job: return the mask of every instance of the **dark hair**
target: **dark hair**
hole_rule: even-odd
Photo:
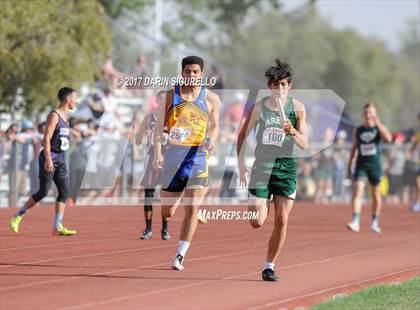
[[[6,129],[6,133],[10,133],[8,132],[12,131],[16,132],[15,127],[19,126],[15,123],[13,123]]]
[[[202,58],[198,56],[189,56],[182,59],[182,69],[183,71],[186,65],[197,64],[200,66],[202,72],[204,67],[204,62]]]
[[[375,108],[375,104],[373,102],[369,101],[365,103],[364,108],[365,109],[372,107]]]
[[[284,62],[282,62],[277,58],[276,60],[275,58],[276,66],[272,66],[268,68],[265,72],[265,77],[266,77],[269,84],[273,83],[274,82],[282,80],[286,78],[287,78],[288,83],[291,83],[292,79],[292,71],[291,67],[288,63]]]
[[[63,87],[59,90],[58,94],[58,98],[60,102],[64,101],[66,97],[76,91],[75,90],[75,89],[68,87]]]
[[[47,122],[42,122],[38,124],[37,127],[38,132],[41,132],[44,127],[45,127],[46,123]]]

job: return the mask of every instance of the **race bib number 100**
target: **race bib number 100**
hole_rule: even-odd
[[[263,144],[268,145],[273,145],[281,147],[284,141],[285,137],[285,133],[283,129],[271,127],[272,128],[266,128],[263,133],[262,142]]]
[[[370,143],[368,144],[361,144],[360,147],[361,155],[364,156],[372,156],[377,154],[377,148],[375,143]]]
[[[172,127],[169,134],[169,141],[173,143],[182,143],[188,138],[191,133],[191,129],[189,128],[184,128]]]

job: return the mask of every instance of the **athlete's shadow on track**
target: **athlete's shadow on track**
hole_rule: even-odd
[[[21,273],[0,273],[0,276],[17,276],[28,277],[32,276],[53,277],[59,277],[70,278],[74,277],[87,278],[92,278],[115,279],[130,279],[153,280],[166,280],[164,281],[173,280],[188,280],[211,281],[223,281],[246,282],[261,282],[261,280],[253,279],[230,279],[210,277],[182,277],[184,278],[176,277],[163,277],[155,276],[151,277],[137,276],[122,276],[106,275],[84,274],[57,274],[35,273],[27,273],[29,274]],[[175,272],[174,271],[167,269],[167,271]],[[7,289],[7,287],[4,288]]]
[[[97,269],[112,268],[126,268],[128,267],[102,266],[79,266],[81,265],[76,266],[72,266],[54,265],[49,265],[33,264],[27,263],[29,264],[24,263],[18,264],[20,263],[6,263],[2,262],[1,264],[0,262],[0,266],[21,267],[39,267],[58,268],[93,268]],[[1,276],[1,272],[0,274]]]
[[[261,280],[253,279],[231,279],[211,277],[176,277],[167,277],[154,275],[153,277],[137,276],[119,276],[103,274],[78,274],[74,273],[66,274],[42,273],[23,273],[19,271],[15,273],[10,272],[8,273],[0,272],[0,276],[32,276],[55,277],[77,277],[119,279],[132,279],[155,280],[159,279],[164,280],[211,280],[249,282],[261,282]],[[0,266],[27,267],[36,267],[59,268],[89,268],[102,269],[119,268],[121,267],[99,266],[70,266],[52,265],[30,264],[2,263],[0,263]],[[167,268],[139,268],[135,270],[152,271],[166,271],[174,274],[177,272]],[[125,266],[120,268],[126,268]],[[120,271],[124,273],[124,270]],[[108,271],[104,271],[105,273]]]

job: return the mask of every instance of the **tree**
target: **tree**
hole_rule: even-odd
[[[401,109],[403,101],[401,97],[402,93],[398,71],[397,56],[387,51],[383,43],[363,37],[351,29],[341,30],[334,29],[325,19],[320,16],[313,5],[305,5],[287,14],[279,10],[273,10],[254,17],[253,22],[238,30],[237,39],[230,42],[222,47],[215,58],[222,63],[229,64],[236,67],[245,75],[255,77],[260,83],[251,84],[238,78],[234,75],[229,76],[230,87],[255,88],[266,83],[263,74],[266,68],[274,59],[278,57],[290,63],[294,70],[294,87],[308,89],[324,88],[333,90],[346,101],[346,112],[356,119],[360,120],[361,108],[366,101],[370,100],[377,103],[380,114],[389,126],[394,125],[391,121]]]
[[[401,83],[402,92],[401,97],[401,106],[395,109],[394,117],[396,124],[405,124],[406,128],[410,126],[414,127],[418,126],[417,115],[420,111],[419,107],[420,101],[420,44],[419,19],[413,18],[408,21],[406,28],[401,34],[401,50],[398,56],[397,75]]]
[[[335,30],[329,34],[334,58],[329,65],[327,70],[324,75],[325,86],[332,89],[346,101],[346,111],[357,120],[361,120],[361,111],[364,104],[368,101],[372,101],[376,103],[380,115],[390,123],[395,107],[399,106],[401,91],[397,74],[395,56],[387,51],[382,43],[366,39],[352,30],[347,30],[339,31]]]
[[[173,42],[181,42],[200,49],[217,49],[228,44],[236,34],[238,30],[245,22],[246,17],[250,15],[254,11],[260,12],[271,8],[278,9],[281,5],[281,0],[269,0],[265,1],[255,0],[223,0],[213,1],[191,0],[176,0],[176,10],[174,14],[171,13],[172,19],[168,18],[164,23],[163,27],[163,31],[168,38]]]
[[[270,0],[266,1],[254,0],[219,0],[215,1],[191,0],[163,0],[164,12],[162,30],[164,36],[163,40],[158,42],[154,40],[152,24],[155,20],[154,7],[156,1],[107,0],[98,0],[111,18],[110,22],[113,34],[113,40],[114,44],[113,53],[114,64],[123,71],[131,67],[139,53],[159,57],[165,63],[176,54],[173,49],[179,47],[178,43],[183,44],[198,50],[209,50],[216,51],[230,42],[248,15],[265,9],[280,7],[281,0]],[[124,49],[118,48],[124,45]],[[164,66],[166,73],[168,68]],[[169,64],[171,68],[174,64]]]
[[[0,106],[7,111],[11,111],[18,95],[23,98],[22,105],[26,112],[38,111],[46,106],[55,104],[57,90],[62,86],[66,85],[78,88],[82,82],[92,83],[100,73],[100,66],[107,57],[111,42],[103,8],[95,1],[55,1],[44,0],[40,1],[26,1],[17,3],[13,1],[3,1],[0,13],[0,71],[2,75],[2,81],[0,85]]]
[[[407,57],[411,60],[413,64],[417,64],[417,70],[420,70],[420,64],[419,60],[420,54],[420,32],[419,30],[420,26],[419,24],[420,20],[417,18],[412,18],[407,21],[406,28],[400,35],[400,38],[402,46],[401,50],[401,54]]]
[[[223,63],[232,63],[246,75],[255,77],[260,83],[253,85],[236,79],[231,75],[232,86],[250,88],[265,87],[264,70],[273,63],[275,58],[279,58],[290,63],[294,71],[294,87],[301,88],[320,88],[324,87],[323,75],[333,57],[329,41],[324,32],[330,29],[329,25],[318,16],[312,6],[306,6],[287,14],[279,10],[271,10],[259,16],[254,16],[253,22],[239,30],[237,39],[222,48],[218,59]]]
[[[153,4],[155,2],[152,0],[97,0],[102,5],[105,10],[106,14],[113,19],[115,19],[123,15],[127,11],[131,11],[137,13],[143,13],[145,8],[149,5]]]

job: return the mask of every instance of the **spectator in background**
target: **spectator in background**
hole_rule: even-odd
[[[334,148],[331,147],[334,137],[334,131],[330,128],[326,128],[323,139],[322,146],[323,150],[319,154],[319,165],[317,171],[317,176],[318,180],[317,187],[317,193],[315,197],[315,202],[326,204],[330,202],[331,197],[333,193],[333,178],[334,164],[333,160]]]
[[[131,135],[131,127],[129,128],[124,126],[122,121],[118,118],[118,122],[120,125],[120,127],[116,126],[116,137],[115,141],[118,150],[115,161],[117,177],[114,188],[112,194],[114,202],[120,197],[125,197],[129,196],[128,193],[132,189],[133,177],[133,155],[134,151]],[[116,117],[121,118],[121,116],[118,112]]]
[[[79,189],[82,187],[86,189],[86,194],[84,198],[79,200],[81,204],[90,204],[98,194],[98,189],[100,188],[100,184],[101,180],[98,176],[98,169],[97,158],[100,151],[100,144],[95,142],[98,138],[98,135],[100,131],[100,127],[92,120],[87,121],[88,128],[84,136],[82,144],[78,147],[77,144],[79,154],[76,156],[86,157],[86,164],[85,168]],[[78,199],[79,193],[75,191],[73,186],[72,193],[74,199]],[[77,177],[74,180],[76,183]]]
[[[36,141],[36,134],[34,131],[34,127],[32,122],[28,120],[23,120],[21,125],[22,131],[17,135],[24,139],[20,149],[19,160],[19,169],[17,181],[17,187],[19,191],[19,196],[26,196],[28,193],[28,186],[27,182],[30,175],[30,164],[37,159],[34,148]]]
[[[0,132],[0,185],[1,187],[2,176],[5,169],[4,161],[5,149],[4,143],[3,141],[5,134],[1,129]]]
[[[139,55],[137,58],[137,62],[135,66],[131,69],[130,74],[134,77],[139,77],[143,78],[147,76],[148,72],[147,67],[147,60],[145,55]]]
[[[13,141],[16,137],[17,130],[14,129],[14,124],[13,124],[9,126],[4,133],[3,139],[2,140],[3,142],[4,154],[10,154],[11,146]]]
[[[223,115],[223,128],[231,132],[236,132],[237,128],[238,128],[242,118],[244,112],[245,104],[246,99],[244,94],[241,92],[236,92],[233,101],[229,103],[229,104],[225,109]]]
[[[388,202],[391,204],[399,205],[401,202],[402,189],[404,168],[405,164],[405,158],[404,145],[403,145],[405,138],[404,134],[400,132],[394,133],[394,143],[390,151],[389,158],[388,176],[389,180],[389,187]]]
[[[9,202],[9,206],[16,206],[18,202],[17,200],[20,193],[23,192],[22,183],[26,181],[26,179],[22,180],[21,166],[23,163],[21,155],[21,150],[22,146],[25,142],[24,137],[18,135],[18,128],[17,124],[12,124],[6,131],[7,146],[10,156],[8,161],[7,168],[9,179],[9,192],[8,196]]]
[[[121,170],[121,177],[119,178],[119,182],[117,182],[115,192],[113,193],[120,193],[120,196],[124,197],[129,196],[131,197],[132,191],[134,187],[134,176],[133,174],[134,164],[133,160],[134,156],[134,146],[132,140],[132,131],[126,130],[122,133],[124,138],[120,140],[120,145],[122,150],[125,150],[122,161]]]
[[[225,87],[224,79],[222,74],[219,69],[216,65],[212,65],[211,68],[210,78],[215,78],[216,80],[216,84],[213,84],[215,85],[210,88],[212,89],[224,89]]]
[[[93,94],[93,96],[89,99],[88,104],[91,114],[90,119],[92,119],[95,121],[99,121],[104,114],[105,112],[105,107],[101,99],[101,96],[97,94]]]
[[[14,124],[11,124],[9,128],[15,132],[16,133],[18,133],[20,129],[18,124],[16,123],[12,123]]]
[[[101,95],[94,93],[96,94],[91,94],[86,97],[81,103],[78,107],[76,112],[71,116],[79,121],[92,121],[98,123],[101,118],[105,112],[105,107],[102,101]]]
[[[420,149],[416,140],[416,136],[413,132],[410,137],[409,143],[407,143],[407,147],[405,151],[405,159],[406,159],[404,168],[403,179],[403,201],[406,205],[410,204],[415,200],[416,188],[417,164],[419,160],[419,151]]]
[[[98,144],[99,150],[97,154],[96,163],[98,169],[98,173],[96,177],[100,179],[99,186],[100,192],[98,197],[115,197],[114,187],[118,178],[121,166],[123,154],[119,154],[124,151],[120,147],[119,143],[120,139],[120,135],[117,130],[116,125],[112,122],[108,121],[101,124],[101,130],[96,138],[95,144]]]
[[[149,73],[147,67],[147,63],[146,56],[144,55],[139,55],[137,59],[137,63],[136,64],[130,71],[130,77],[135,78],[141,79],[141,83],[132,88],[140,89],[144,89],[144,79]]]
[[[39,188],[39,169],[38,156],[42,148],[42,142],[45,130],[45,122],[38,124],[37,129],[37,131],[34,136],[33,142],[33,146],[34,150],[31,162],[30,163],[30,193],[31,195],[36,193]]]
[[[149,96],[147,100],[147,105],[148,113],[155,113],[157,110],[159,106],[157,96]],[[139,113],[136,114],[140,115]]]
[[[117,103],[114,98],[113,99],[112,93],[110,88],[107,87],[103,89],[101,96],[101,100],[103,104],[105,112],[114,112],[116,107]]]
[[[221,90],[224,89],[224,78],[219,69],[216,65],[212,65],[211,69],[210,78],[215,78],[216,80],[216,81],[215,85],[210,88],[217,90]]]
[[[218,149],[219,161],[219,167],[224,168],[220,190],[220,197],[225,198],[230,198],[235,197],[236,191],[237,179],[236,166],[237,168],[236,145],[236,129],[235,131],[227,132],[220,135],[218,143],[220,143]]]
[[[315,197],[317,189],[316,187],[316,183],[313,176],[313,168],[310,160],[300,159],[298,167],[300,167],[299,172],[298,170],[299,176],[299,184],[301,184],[298,189],[297,198],[303,200],[309,201],[313,201]]]
[[[85,172],[88,159],[88,144],[92,142],[92,141],[88,139],[94,132],[90,130],[87,123],[82,122],[82,123],[75,124],[73,130],[80,132],[78,137],[77,135],[71,140],[75,141],[75,145],[72,149],[70,156],[70,169],[69,192],[69,199],[71,199],[71,202],[76,203],[79,195],[82,184],[83,178]]]
[[[344,130],[340,130],[337,134],[336,143],[334,147],[333,160],[334,164],[333,179],[334,184],[333,187],[333,200],[337,202],[341,202],[344,200],[343,193],[343,182],[346,176],[346,166],[348,159],[349,155],[349,151],[346,147],[345,142],[346,144],[347,134]]]
[[[102,66],[101,70],[102,74],[102,76],[101,80],[97,81],[96,84],[97,88],[102,89],[109,88],[113,89],[117,88],[121,88],[121,85],[118,79],[124,76],[113,66],[113,62],[112,59],[108,59]]]
[[[133,166],[133,186],[131,190],[131,197],[136,198],[140,197],[143,191],[140,187],[141,176],[144,172],[144,168],[146,160],[147,149],[145,144],[137,145],[135,142],[133,145],[133,156],[132,160]],[[138,126],[142,121],[145,116],[145,112],[137,110],[139,111],[134,111],[133,120],[133,125],[131,135],[132,133],[132,139],[134,139],[134,133],[136,133],[138,129]]]
[[[12,204],[16,204],[16,198],[17,197],[12,194],[12,189],[14,189],[15,179],[15,167],[10,167],[10,157],[12,146],[13,141],[16,139],[16,132],[14,128],[13,124],[7,128],[5,132],[2,144],[3,146],[4,154],[9,154],[9,158],[5,157],[3,165],[4,165],[4,170],[8,175],[8,180],[9,184],[8,191],[8,205],[11,206]],[[12,200],[15,199],[15,201]]]
[[[420,132],[419,130],[420,126],[418,126],[417,131],[415,135],[415,141],[413,147],[412,147],[414,155],[414,158],[416,158],[416,164],[417,162],[416,171],[416,191],[415,198],[411,207],[412,212],[420,212]],[[420,113],[419,113],[417,118],[418,120],[418,124],[420,125]]]

